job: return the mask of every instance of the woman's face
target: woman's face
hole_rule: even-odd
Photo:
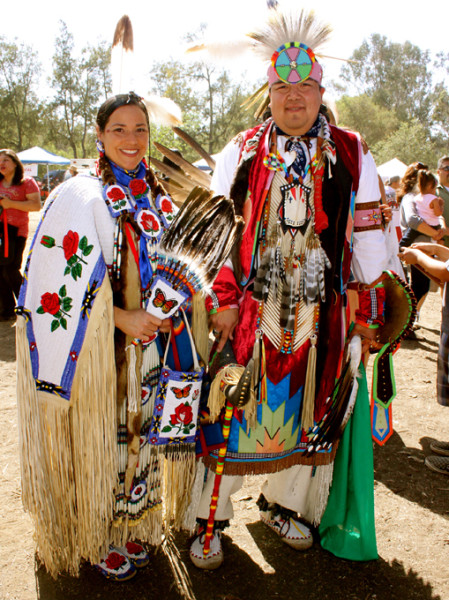
[[[0,172],[6,180],[10,180],[14,177],[16,166],[15,162],[9,156],[5,154],[0,154]]]
[[[98,139],[103,142],[106,156],[112,161],[120,167],[127,170],[131,170],[136,168],[144,157],[148,149],[149,139],[149,131],[145,114],[142,109],[135,105],[130,104],[119,107],[112,113],[107,122],[103,132],[97,130]]]

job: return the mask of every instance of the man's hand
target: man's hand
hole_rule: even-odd
[[[209,323],[218,341],[217,351],[220,353],[228,339],[233,340],[233,332],[238,322],[239,312],[237,308],[230,308],[214,314],[209,317]]]
[[[380,350],[383,345],[379,342],[377,338],[378,334],[378,330],[370,328],[359,323],[356,323],[353,328],[350,335],[350,339],[355,335],[359,335],[361,339],[362,343],[362,355],[371,350]]]
[[[392,207],[387,204],[380,204],[380,209],[382,214],[382,218],[385,224],[388,224],[392,219]]]

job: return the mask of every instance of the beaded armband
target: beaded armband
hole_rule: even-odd
[[[359,203],[355,205],[354,218],[354,232],[360,232],[379,229],[382,229],[382,213],[378,201],[375,202]]]
[[[232,305],[228,305],[220,307],[215,307],[208,311],[209,316],[210,315],[213,315],[224,311],[230,309],[238,309],[238,305],[236,304],[230,304]]]

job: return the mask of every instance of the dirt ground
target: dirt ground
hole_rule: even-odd
[[[189,561],[187,536],[182,534],[167,539],[159,549],[151,554],[151,564],[126,585],[105,581],[91,566],[84,566],[78,579],[62,576],[55,582],[36,561],[31,523],[21,504],[15,393],[15,357],[14,324],[0,322],[0,600],[117,600],[125,596],[134,600],[272,600],[328,600],[449,600],[449,478],[429,471],[423,464],[432,440],[449,440],[449,410],[439,406],[435,398],[436,365],[440,322],[440,295],[432,292],[425,303],[416,340],[406,340],[395,357],[397,397],[393,404],[394,434],[384,447],[375,447],[375,490],[378,560],[362,563],[341,560],[321,549],[318,542],[307,553],[299,553],[287,547],[269,530],[259,522],[256,503],[262,478],[248,478],[244,487],[235,497],[236,518],[224,537],[225,564],[216,572],[204,572],[196,569]]]

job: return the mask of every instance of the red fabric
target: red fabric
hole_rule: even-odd
[[[237,284],[233,271],[225,265],[220,271],[213,285],[213,291],[218,297],[220,306],[237,305],[242,293]],[[213,302],[210,296],[208,296],[205,301],[206,309],[209,313],[214,307]]]
[[[356,313],[356,321],[366,326],[375,325],[382,325],[384,321],[383,317],[385,297],[385,291],[383,287],[377,287],[372,290],[363,290],[358,293],[359,307]],[[374,291],[376,295],[376,302],[372,303],[372,293]]]
[[[4,253],[4,257],[7,258],[9,257],[9,239],[8,234],[7,219],[6,210],[2,210],[2,223],[4,238],[4,246],[5,248]]]
[[[140,266],[138,250],[136,244],[135,240],[133,236],[133,229],[130,223],[125,223],[125,234],[128,242],[128,246],[130,249],[134,257],[136,263],[138,267],[140,274]]]
[[[330,124],[331,136],[337,147],[337,150],[352,178],[353,182],[353,191],[357,193],[358,189],[360,175],[361,159],[359,156],[360,141],[355,133],[344,130]]]
[[[13,185],[9,187],[4,187],[2,181],[0,181],[0,197],[4,196],[14,201],[27,201],[27,195],[37,192],[39,194],[39,188],[33,177],[27,177],[21,185]],[[18,227],[18,236],[23,237],[27,237],[28,233],[29,213],[21,210],[11,208],[6,211],[8,224]]]
[[[283,354],[281,361],[279,350],[273,346],[269,340],[264,336],[267,376],[272,383],[277,384],[291,372],[290,389],[293,395],[304,382],[306,366],[307,361],[302,358],[307,355],[309,343],[305,344],[294,354]],[[258,308],[258,304],[252,297],[249,291],[245,296],[240,306],[238,327],[234,330],[234,339],[233,346],[236,359],[238,364],[246,365],[252,355],[255,342],[255,334]]]

